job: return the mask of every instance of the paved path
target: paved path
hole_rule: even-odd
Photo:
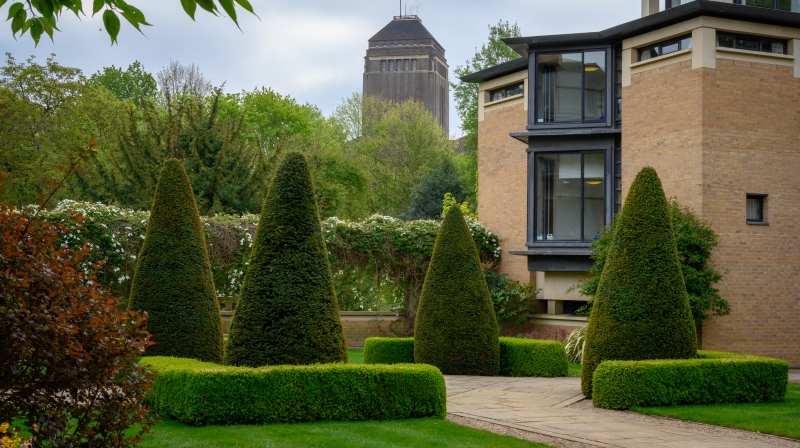
[[[791,382],[800,383],[800,369],[791,369],[789,375],[789,381]]]
[[[568,408],[572,404],[582,400],[579,378],[526,378],[446,376],[448,413],[580,443],[603,447],[739,448],[765,448],[771,445],[728,437],[687,429],[676,428],[660,424],[626,419],[624,413],[614,416]]]

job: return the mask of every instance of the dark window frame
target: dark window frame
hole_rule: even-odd
[[[640,62],[646,61],[672,54],[685,50],[690,49],[692,44],[692,34],[690,33],[673,38],[652,44],[637,49],[637,61]],[[663,51],[663,47],[678,44],[678,50],[664,54]],[[658,56],[652,56],[646,59],[642,59],[643,54],[653,50],[658,49]],[[684,41],[688,39],[689,41],[689,47],[684,48]]]
[[[614,67],[613,50],[613,45],[601,45],[589,47],[577,46],[558,47],[545,50],[529,50],[529,85],[528,106],[528,121],[527,130],[587,128],[610,127],[614,126],[614,118],[612,113],[616,99],[614,93],[614,78],[610,74],[608,68]],[[537,64],[539,55],[575,52],[590,52],[594,51],[606,51],[606,121],[546,123],[537,123],[538,101],[538,75]],[[582,111],[583,107],[584,96],[582,92]]]
[[[524,80],[520,80],[520,81],[497,88],[489,91],[489,100],[487,104],[497,101],[499,101],[515,96],[524,96],[525,91],[524,84]],[[518,93],[511,94],[507,94],[501,98],[493,101],[494,94],[497,92],[505,92],[512,91],[517,89]]]
[[[747,214],[747,206],[745,207],[746,219],[747,224],[762,225],[768,225],[765,215],[765,204],[768,194],[746,193],[746,201],[751,200],[758,200],[758,213],[759,215],[757,219],[751,219]]]
[[[788,40],[786,39],[775,38],[749,34],[739,33],[731,33],[718,30],[715,43],[717,48],[726,48],[763,53],[772,54],[788,55]],[[750,38],[754,40],[758,39],[759,48],[758,50],[754,50],[746,48],[740,48],[736,46],[739,39],[746,39]],[[783,53],[776,53],[772,51],[765,51],[762,46],[766,43],[781,43],[783,46]],[[733,47],[725,46],[720,46],[720,36],[725,37],[729,37],[733,39]]]
[[[773,4],[772,8],[768,7],[753,5],[746,5],[745,0],[733,0],[734,5],[735,4],[748,6],[755,7],[759,7],[767,9],[771,9],[783,11],[794,12],[799,12],[797,11],[791,11],[791,9],[787,10],[783,9],[780,9],[780,4],[781,0],[772,0]],[[666,0],[669,1],[671,0]]]
[[[537,156],[545,154],[581,154],[581,173],[583,177],[584,154],[593,154],[602,153],[604,158],[604,222],[603,227],[607,226],[614,214],[615,191],[612,182],[614,178],[614,146],[584,144],[580,148],[556,147],[528,149],[529,158],[528,163],[528,223],[527,247],[589,247],[594,239],[586,240],[537,240],[537,204],[536,200],[538,192],[537,187]],[[581,195],[581,235],[584,235],[585,215],[584,194],[585,186],[582,182]]]

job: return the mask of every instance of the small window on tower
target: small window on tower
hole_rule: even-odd
[[[402,61],[401,59],[397,59],[396,62],[397,71],[402,71]]]
[[[405,71],[409,71],[409,59],[405,59],[404,62],[404,69]]]
[[[767,224],[764,211],[765,202],[767,195],[765,194],[747,194],[746,199],[746,219],[748,224]]]
[[[386,72],[387,66],[387,62],[386,60],[382,60],[381,63],[381,72]]]
[[[393,72],[394,70],[394,60],[389,60],[389,72]]]
[[[416,71],[417,69],[417,59],[413,59],[412,62],[412,71]]]

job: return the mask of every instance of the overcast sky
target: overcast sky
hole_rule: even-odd
[[[11,53],[19,61],[35,54],[41,63],[52,52],[60,64],[82,69],[87,76],[107,66],[126,67],[136,59],[152,74],[173,60],[198,64],[205,75],[217,85],[226,82],[226,91],[233,92],[265,86],[305,103],[315,104],[328,115],[343,98],[362,88],[363,59],[369,39],[399,13],[399,1],[391,0],[250,0],[261,20],[242,12],[240,16],[241,31],[228,19],[214,17],[198,8],[196,23],[183,12],[179,0],[127,0],[143,11],[152,27],[143,27],[146,38],[124,22],[118,44],[112,47],[99,17],[86,17],[79,21],[70,13],[63,16],[53,44],[45,35],[36,49],[28,35],[16,41],[11,37],[10,22],[4,22],[0,34],[0,50]],[[408,0],[408,14],[417,13],[426,27],[443,46],[451,69],[463,64],[487,38],[487,25],[503,20],[519,23],[524,36],[598,31],[638,18],[641,10],[641,0],[491,0]],[[451,135],[461,135],[459,120],[451,101]],[[0,11],[0,17],[7,18],[9,2]],[[91,0],[83,0],[86,10],[91,9]]]

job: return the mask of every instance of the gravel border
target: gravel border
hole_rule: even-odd
[[[695,422],[690,422],[667,417],[645,415],[631,411],[619,411],[596,408],[589,399],[585,399],[566,407],[568,409],[594,413],[657,424],[681,429],[698,431],[704,433],[763,443],[782,448],[800,448],[800,440],[765,434],[744,430]]]
[[[448,414],[447,420],[460,425],[491,432],[502,435],[506,435],[533,442],[543,443],[558,448],[596,448],[598,445],[590,445],[547,436],[537,433],[518,429],[497,424],[490,423],[479,420]]]

